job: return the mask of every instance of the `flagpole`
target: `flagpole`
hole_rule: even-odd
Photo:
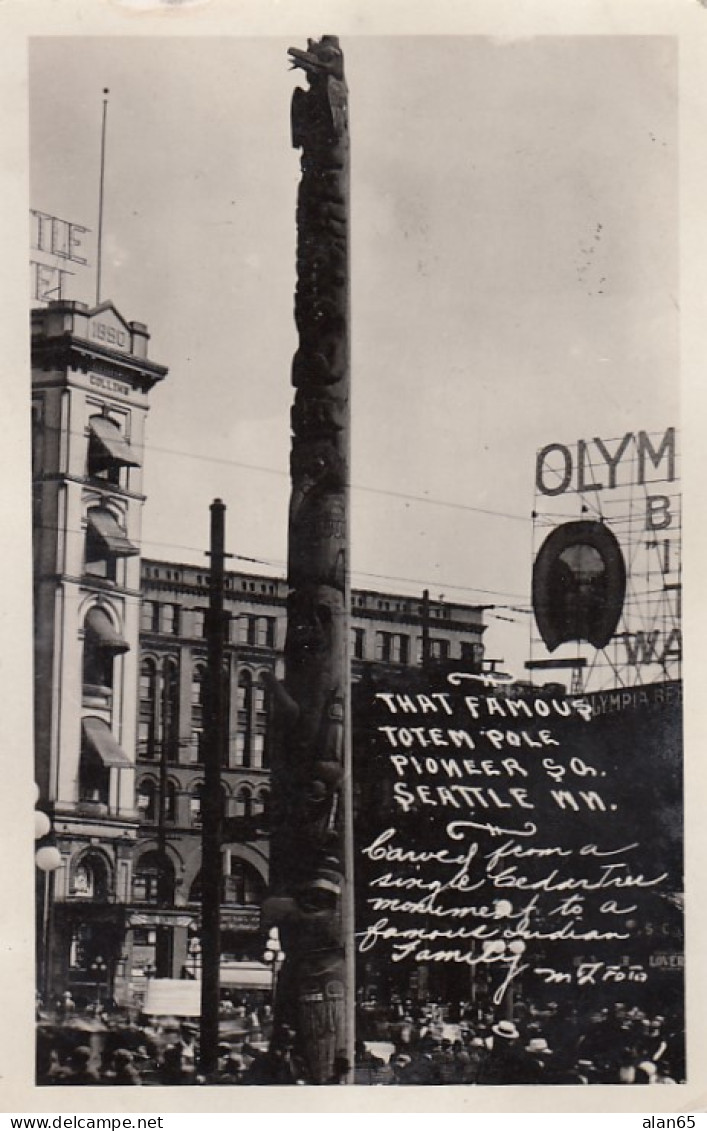
[[[96,302],[97,307],[100,303],[102,252],[103,211],[104,195],[105,150],[108,98],[104,97],[103,102],[100,162],[99,198],[98,219],[97,244]],[[104,96],[109,95],[109,88],[104,88],[103,92]]]

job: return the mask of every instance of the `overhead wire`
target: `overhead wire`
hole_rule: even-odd
[[[532,515],[523,515],[506,511],[476,506],[456,501],[365,485],[351,482],[349,485],[351,490],[437,506],[441,506],[515,521],[532,522]],[[177,457],[236,467],[240,469],[289,478],[288,470],[252,464],[230,458],[201,454],[180,449],[168,448],[150,443],[139,445],[139,451],[157,452]],[[67,430],[55,425],[42,425],[42,431],[60,431],[66,435]],[[69,430],[69,434],[85,437],[85,431]]]
[[[361,578],[365,577],[377,580],[394,581],[426,587],[435,586],[443,586],[448,590],[524,599],[525,594],[466,585],[440,579],[409,578],[393,575],[373,573],[362,570],[352,570],[352,576]],[[201,554],[207,553],[203,547],[199,547],[169,542],[159,542],[143,538],[140,543],[144,546],[157,546],[172,549],[182,549]],[[285,562],[274,559],[261,559],[234,553],[226,556],[254,564],[258,564],[281,570],[285,568]],[[59,526],[52,524],[38,524],[38,528],[58,532]],[[84,535],[84,531],[69,527],[61,527],[65,532]],[[524,612],[530,612],[530,605],[528,609],[518,610]],[[179,563],[169,562],[172,567]]]

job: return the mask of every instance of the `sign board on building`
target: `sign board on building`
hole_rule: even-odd
[[[57,300],[78,297],[72,290],[71,279],[89,265],[86,250],[86,237],[91,230],[84,226],[32,208],[30,212],[31,284],[31,301],[45,303]]]
[[[149,981],[142,1010],[146,1014],[157,1016],[198,1017],[201,1012],[201,982],[189,979],[153,979]]]
[[[533,601],[537,625],[529,667],[547,671],[571,667],[575,658],[575,690],[597,691],[615,687],[636,687],[680,678],[682,651],[680,594],[681,576],[681,503],[679,487],[679,458],[676,428],[670,427],[658,433],[639,430],[611,440],[599,437],[580,439],[571,444],[551,442],[537,452],[535,477]]]

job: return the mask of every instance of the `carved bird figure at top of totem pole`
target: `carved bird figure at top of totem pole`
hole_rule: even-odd
[[[296,48],[289,48],[288,53],[292,62],[292,69],[299,67],[307,72],[308,77],[319,75],[328,75],[343,82],[343,55],[339,47],[338,36],[323,36],[320,41],[309,39],[306,51]]]
[[[299,68],[305,71],[310,87],[309,94],[314,95],[321,92],[327,104],[331,127],[337,136],[342,137],[347,130],[347,116],[346,112],[347,92],[344,75],[343,56],[336,36],[324,36],[318,41],[309,39],[306,51],[293,47],[288,50],[293,69]],[[297,148],[306,146],[310,111],[304,92],[294,91],[292,111],[293,123],[293,143]]]

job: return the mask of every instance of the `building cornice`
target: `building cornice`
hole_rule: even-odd
[[[68,333],[55,337],[38,337],[32,344],[32,363],[47,370],[54,368],[65,370],[74,369],[87,373],[91,371],[127,382],[143,392],[147,392],[167,375],[167,367],[143,358],[92,343]]]

